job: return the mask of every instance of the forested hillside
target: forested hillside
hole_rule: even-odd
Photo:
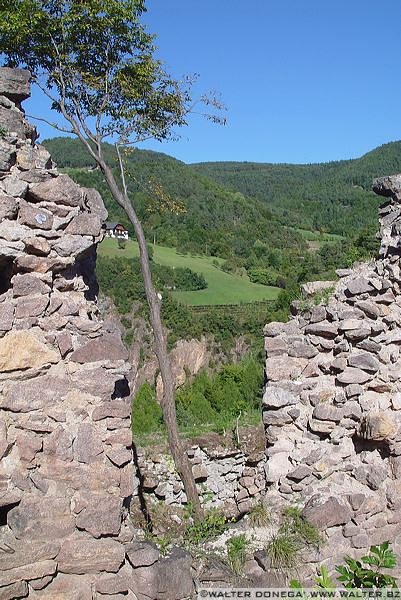
[[[286,231],[279,227],[267,206],[259,201],[245,198],[242,193],[229,190],[181,162],[164,154],[147,151],[134,150],[127,157],[128,184],[132,197],[149,239],[155,238],[158,244],[176,247],[181,251],[189,251],[225,257],[241,253],[241,247],[268,238],[272,247],[286,247],[288,243]],[[109,212],[109,220],[120,220],[130,227],[125,217],[113,203],[98,171],[92,170],[93,164],[78,140],[66,138],[55,138],[44,142],[59,168],[66,170],[79,184],[95,187],[101,192]],[[298,234],[292,236],[291,245],[303,245],[302,237]],[[105,152],[113,160],[114,148],[105,144]]]
[[[226,162],[194,164],[190,166],[201,174],[206,175],[222,185],[264,202],[283,224],[287,224],[306,229],[321,230],[346,236],[353,236],[357,230],[376,225],[379,200],[371,191],[372,179],[379,176],[388,175],[401,172],[401,142],[392,142],[379,147],[358,159],[318,164],[303,165]]]
[[[211,163],[187,165],[165,154],[134,149],[126,158],[129,190],[150,242],[176,248],[178,252],[213,256],[225,259],[222,270],[249,277],[252,282],[281,287],[297,286],[301,281],[333,277],[335,268],[345,266],[374,254],[378,199],[370,190],[372,177],[401,170],[401,143],[396,142],[372,151],[360,159],[316,165],[271,165],[247,163]],[[112,200],[100,174],[77,139],[55,138],[44,142],[59,167],[81,185],[97,188],[101,192],[109,213],[109,219],[122,221],[130,229],[125,216]],[[103,150],[111,161],[115,160],[114,147],[106,144]],[[340,234],[343,238],[328,237],[324,232]]]

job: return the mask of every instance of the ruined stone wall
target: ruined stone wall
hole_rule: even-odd
[[[97,243],[102,239],[101,225],[107,214],[97,191],[78,187],[68,176],[58,174],[47,151],[35,143],[36,131],[24,118],[20,103],[29,96],[29,72],[2,68],[0,72],[0,472],[0,598],[94,598],[100,591],[112,593],[122,584],[107,582],[109,573],[117,573],[126,561],[126,549],[121,542],[131,539],[124,524],[124,504],[132,492],[132,462],[127,353],[116,333],[108,330],[102,322],[95,301],[97,291],[94,270]]]
[[[246,512],[265,495],[265,460],[263,428],[239,428],[238,435],[239,440],[235,440],[231,432],[224,436],[212,433],[206,434],[200,439],[187,440],[187,452],[190,459],[195,480],[205,509],[219,508],[229,517],[236,517]],[[175,469],[170,455],[165,447],[156,446],[145,448],[137,448],[136,472],[134,478],[133,495],[135,504],[138,498],[145,494],[147,503],[162,502],[168,506],[185,506],[186,498],[182,483]]]
[[[381,246],[379,259],[338,273],[341,278],[328,305],[304,306],[303,311],[287,323],[270,323],[265,327],[266,369],[267,383],[264,396],[264,420],[267,444],[267,473],[268,499],[304,504],[304,515],[326,533],[327,543],[318,554],[308,557],[317,564],[326,561],[330,568],[347,553],[362,553],[371,545],[390,540],[399,556],[401,548],[401,302],[400,256],[401,252],[401,175],[378,179],[374,185],[375,192],[387,198],[380,210]]]

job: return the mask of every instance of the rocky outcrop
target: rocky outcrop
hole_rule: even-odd
[[[388,199],[380,208],[381,246],[378,260],[338,272],[340,279],[328,305],[312,305],[287,323],[270,323],[265,327],[266,371],[267,383],[264,395],[264,418],[267,448],[266,478],[270,497],[281,498],[282,502],[303,502],[305,516],[327,534],[328,544],[311,560],[331,566],[346,554],[366,551],[371,546],[390,539],[398,553],[401,549],[400,502],[401,480],[400,462],[401,458],[401,275],[400,266],[401,244],[401,175],[375,180],[374,191]]]
[[[107,214],[100,196],[96,191],[79,187],[68,176],[57,173],[47,151],[36,143],[36,130],[25,119],[20,104],[29,94],[29,72],[0,68],[0,498],[0,598],[5,599],[17,598],[88,599],[97,591],[107,597],[115,597],[133,587],[128,580],[121,589],[120,571],[130,565],[123,542],[131,541],[132,534],[125,522],[126,503],[132,492],[133,471],[130,428],[129,378],[131,368],[127,361],[127,353],[118,336],[104,328],[96,303],[97,287],[94,272],[97,243],[102,239],[101,226]]]
[[[186,340],[178,340],[174,347],[169,353],[169,357],[171,365],[175,388],[178,388],[185,384],[189,377],[195,375],[202,369],[206,368],[210,362],[211,355],[206,338],[200,340],[196,339]],[[161,400],[163,393],[163,385],[159,371],[158,362],[153,350],[151,350],[151,356],[147,358],[145,364],[137,370],[133,384],[133,388],[134,392],[138,391],[143,383],[147,382],[156,387],[156,394],[159,401]],[[134,346],[139,346],[139,342],[135,342]],[[135,354],[139,355],[139,349]]]

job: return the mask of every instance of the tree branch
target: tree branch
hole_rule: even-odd
[[[66,133],[74,134],[74,130],[67,129],[59,125],[54,122],[48,121],[47,119],[28,114],[25,115],[29,118],[38,121],[43,122],[47,124],[53,128],[59,131]]]

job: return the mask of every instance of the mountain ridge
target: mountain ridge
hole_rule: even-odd
[[[354,228],[372,226],[377,222],[377,209],[379,201],[371,191],[372,180],[377,177],[401,172],[401,141],[385,143],[356,159],[307,164],[236,162],[218,162],[192,163],[192,168],[232,190],[236,190],[251,198],[257,199],[267,204],[274,214],[281,222],[285,221],[292,226],[324,231],[349,236]]]

